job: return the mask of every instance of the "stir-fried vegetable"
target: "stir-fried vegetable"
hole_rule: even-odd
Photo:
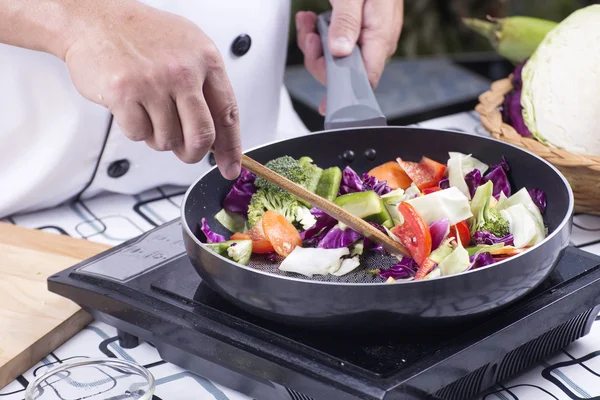
[[[403,225],[395,226],[392,230],[395,236],[399,238],[402,244],[408,251],[418,265],[422,265],[431,252],[432,244],[432,238],[428,226],[413,206],[407,202],[403,202],[398,207],[404,221]]]
[[[412,183],[411,179],[396,161],[390,161],[379,166],[369,171],[368,175],[375,177],[380,181],[386,181],[388,185],[391,189],[406,189],[410,187]]]
[[[472,216],[470,227],[473,234],[478,231],[487,231],[498,237],[506,236],[509,232],[509,223],[500,213],[497,209],[492,208],[490,205],[493,187],[491,180],[478,188],[471,203]]]
[[[548,233],[542,215],[548,205],[545,192],[537,188],[519,188],[514,194],[509,182],[510,165],[503,156],[488,165],[471,154],[449,152],[446,164],[424,156],[418,162],[400,159],[386,162],[361,175],[348,166],[341,168],[334,166],[323,169],[306,156],[299,159],[283,156],[265,164],[270,168],[363,219],[404,246],[410,255],[379,269],[367,271],[361,265],[361,258],[376,255],[389,255],[384,248],[316,208],[312,208],[276,185],[243,171],[224,199],[223,209],[215,215],[215,220],[232,233],[230,239],[212,230],[203,218],[200,228],[210,249],[222,256],[245,265],[249,264],[254,254],[285,259],[278,268],[283,272],[308,276],[329,274],[339,276],[355,271],[361,271],[385,282],[432,279],[487,267],[501,260],[518,255],[542,241]]]
[[[272,244],[275,251],[280,255],[284,257],[288,256],[295,248],[302,245],[302,240],[299,233],[293,225],[284,217],[280,214],[271,211],[267,211],[262,220],[262,226],[266,239]]]
[[[407,161],[405,161],[400,158],[396,159],[399,165],[406,174],[416,185],[420,189],[436,186],[443,176],[447,167],[427,157],[423,157],[419,163]]]

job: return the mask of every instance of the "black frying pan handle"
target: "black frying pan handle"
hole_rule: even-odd
[[[331,15],[331,10],[319,15],[317,21],[317,27],[321,38],[326,66],[327,82],[327,92],[325,126],[325,130],[367,126],[387,126],[387,121],[379,106],[368,80],[360,49],[356,45],[351,55],[344,57],[333,57],[329,50],[328,43],[328,31]]]

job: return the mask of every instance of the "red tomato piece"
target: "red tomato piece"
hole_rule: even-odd
[[[437,186],[440,180],[442,179],[445,172],[446,166],[424,156],[419,163],[407,161],[405,161],[398,157],[397,162],[399,165],[415,184],[421,190],[432,187]]]
[[[266,237],[273,246],[276,252],[281,256],[286,257],[298,246],[302,247],[302,240],[299,233],[293,225],[283,215],[269,210],[265,214],[262,219],[262,226]]]
[[[431,185],[431,176],[428,171],[423,168],[417,162],[404,161],[400,158],[397,158],[397,162],[402,169],[409,177],[415,184],[421,190],[426,187],[437,185],[438,181]]]
[[[416,274],[414,279],[417,280],[421,280],[423,279],[432,271],[436,264],[430,258],[426,258],[422,265],[421,264]]]
[[[405,222],[401,225],[397,226],[392,229],[392,233],[398,237],[403,245],[408,251],[413,259],[421,266],[425,261],[431,252],[432,242],[431,234],[427,225],[421,216],[417,212],[412,205],[402,202],[397,208],[402,215]]]
[[[439,191],[444,190],[437,186],[435,186],[428,188],[424,188],[422,191],[423,194],[425,195]]]
[[[467,221],[462,221],[450,227],[450,231],[448,237],[456,239],[457,237],[457,231],[459,236],[461,244],[466,247],[470,243],[471,239],[470,230]]]
[[[245,234],[238,232],[231,236],[231,240],[252,240],[252,252],[258,254],[262,254],[269,253],[274,251],[274,247],[267,239],[262,231],[262,225],[259,220],[259,223],[251,229]]]
[[[410,178],[397,162],[391,161],[374,168],[368,172],[368,175],[374,176],[376,178],[380,181],[387,181],[388,186],[392,189],[406,189],[410,187],[412,182]]]
[[[437,184],[443,177],[446,170],[446,165],[440,163],[427,157],[422,157],[422,158],[419,164],[424,168],[428,170]]]

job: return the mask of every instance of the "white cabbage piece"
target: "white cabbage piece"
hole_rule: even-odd
[[[450,187],[457,188],[467,199],[471,198],[469,189],[464,178],[462,163],[462,157],[455,157],[449,159],[447,163],[447,167],[449,183]]]
[[[509,228],[510,232],[514,237],[514,248],[522,248],[535,245],[544,239],[545,233],[543,229],[541,229],[534,217],[523,204],[519,203],[501,210],[501,214],[509,223]]]
[[[517,204],[522,204],[532,215],[534,217],[539,229],[545,232],[545,227],[543,217],[539,209],[533,201],[527,189],[524,187],[514,194],[509,198],[502,200],[502,194],[499,202],[496,206],[496,209],[499,211],[506,209]]]
[[[447,189],[431,193],[425,196],[421,196],[407,201],[406,202],[413,206],[423,219],[427,225],[429,225],[443,218],[448,218],[450,226],[454,225],[459,222],[472,217],[471,209],[468,198],[456,187],[451,187]]]
[[[360,264],[359,257],[355,256],[351,258],[347,258],[343,260],[340,267],[337,271],[331,273],[334,275],[337,276],[341,276],[346,274],[352,271],[357,268]]]
[[[303,229],[306,230],[313,226],[316,222],[316,218],[311,214],[309,209],[303,206],[298,206],[296,210],[296,221],[297,221],[301,224]]]
[[[279,267],[280,271],[292,272],[304,275],[310,277],[314,275],[325,275],[337,272],[341,267],[342,261],[342,257],[351,253],[347,247],[335,249],[311,248],[305,248],[297,246],[284,260]]]
[[[489,166],[471,155],[472,154],[465,154],[457,152],[449,152],[449,159],[447,163],[447,173],[449,181],[449,185],[456,187],[469,199],[471,199],[471,195],[464,177],[475,169],[478,169],[482,175],[488,170]]]
[[[402,214],[398,211],[398,205],[401,203],[418,196],[422,193],[415,184],[411,182],[411,186],[405,191],[399,188],[391,192],[381,196],[381,198],[387,210],[390,214],[395,225],[402,225],[404,221]]]
[[[409,188],[405,191],[406,196],[405,200],[411,199],[417,197],[415,196],[419,196],[421,193],[420,189],[413,182]]]
[[[424,279],[430,279],[437,278],[441,276],[441,271],[438,266],[436,268],[426,275]]]
[[[449,152],[450,159],[459,157],[462,158],[462,165],[463,175],[466,175],[471,172],[475,169],[478,169],[483,176],[489,168],[489,166],[478,159],[472,156],[472,154],[465,154],[458,152]]]
[[[407,197],[403,189],[399,188],[395,190],[382,196],[381,197],[384,205],[392,218],[394,225],[401,225],[403,222],[403,218],[398,210],[398,206],[401,202],[405,201]]]
[[[525,65],[522,72],[522,89],[521,102],[524,121],[531,133],[541,142],[577,154],[600,156],[600,136],[597,129],[600,124],[600,97],[598,93],[600,86],[600,5],[592,5],[575,11],[547,34]]]
[[[463,246],[462,244],[458,243],[457,247],[447,256],[441,261],[436,269],[440,270],[440,275],[443,276],[453,275],[461,273],[467,270],[471,265],[468,252]]]

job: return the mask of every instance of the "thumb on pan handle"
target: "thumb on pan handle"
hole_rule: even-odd
[[[331,10],[319,15],[317,19],[317,27],[321,38],[326,67],[327,91],[325,130],[369,126],[387,126],[387,121],[380,108],[368,79],[360,50],[357,45],[348,57],[333,57],[328,46],[328,31],[331,18]]]

